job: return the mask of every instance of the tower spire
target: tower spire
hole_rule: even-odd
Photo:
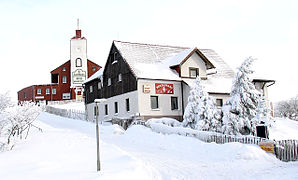
[[[77,20],[77,30],[79,30],[79,17]]]

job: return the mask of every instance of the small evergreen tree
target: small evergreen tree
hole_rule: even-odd
[[[194,85],[191,90],[190,93],[188,104],[185,111],[183,124],[194,129],[202,130],[207,131],[214,131],[219,132],[221,129],[220,113],[216,106],[215,100],[205,91],[204,90],[200,80],[197,78],[194,83]]]
[[[249,75],[253,73],[251,69],[251,65],[254,60],[253,58],[249,57],[242,64],[238,69],[238,71],[235,76],[233,82],[232,88],[231,90],[230,97],[225,104],[223,108],[223,132],[226,134],[252,134],[252,124],[251,120],[256,116],[257,112],[256,110],[258,105],[259,93],[256,89],[254,85],[251,81]]]
[[[189,127],[193,129],[197,129],[198,115],[198,106],[200,95],[201,88],[199,84],[199,79],[197,78],[194,82],[193,86],[191,87],[188,99],[188,103],[185,109],[184,115],[183,118],[183,126],[185,127]]]
[[[256,135],[256,126],[260,124],[263,124],[267,126],[270,126],[271,115],[270,114],[270,109],[267,108],[266,102],[264,96],[260,96],[258,100],[258,105],[256,111],[256,115],[252,120],[252,134]]]

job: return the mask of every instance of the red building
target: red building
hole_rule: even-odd
[[[52,101],[68,100],[73,99],[80,100],[83,98],[84,90],[83,85],[82,87],[83,82],[102,67],[93,62],[87,59],[87,42],[86,38],[81,36],[81,30],[78,29],[75,36],[70,40],[70,60],[69,60],[55,69],[51,71],[51,84],[35,85],[30,86],[18,91],[18,102],[25,101],[43,102]]]

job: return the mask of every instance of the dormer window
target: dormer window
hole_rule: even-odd
[[[81,58],[77,58],[76,61],[76,67],[82,67],[82,59]]]
[[[196,78],[199,74],[199,69],[197,68],[189,68],[189,74],[190,78]]]

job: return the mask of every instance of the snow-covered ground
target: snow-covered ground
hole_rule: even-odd
[[[273,124],[272,128],[269,129],[269,135],[270,139],[281,140],[291,139],[295,139],[298,140],[298,121],[294,121],[289,119],[281,118],[275,118],[276,122]]]
[[[290,179],[298,179],[298,162],[282,162],[278,160],[271,154],[265,152],[255,145],[245,145],[238,143],[230,143],[222,145],[211,143],[205,143],[194,138],[175,135],[165,135],[152,132],[150,129],[142,126],[134,126],[123,133],[120,127],[109,125],[102,125],[100,129],[101,145],[100,143],[102,171],[96,173],[96,154],[95,125],[87,122],[59,117],[46,113],[42,113],[38,118],[35,124],[42,128],[43,133],[33,129],[27,140],[21,142],[11,151],[0,153],[0,179],[44,179],[69,179],[73,180],[80,179],[172,179]],[[275,127],[270,131],[270,135],[281,133],[286,133],[297,134],[298,130],[294,131],[283,131],[289,127],[294,127],[290,121],[286,121],[288,125],[285,125],[280,132],[278,123],[284,124],[282,119],[278,119]]]
[[[71,102],[59,104],[61,102],[59,102],[56,104],[49,105],[56,108],[65,109],[71,109],[76,110],[85,111],[85,106],[84,102]]]

